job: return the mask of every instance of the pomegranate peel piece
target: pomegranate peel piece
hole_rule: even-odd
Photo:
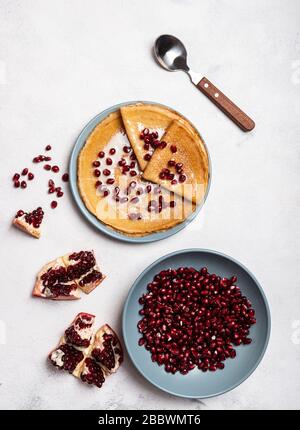
[[[81,251],[76,253],[67,254],[45,265],[38,274],[36,282],[33,291],[34,296],[57,300],[72,300],[80,298],[80,290],[88,294],[100,284],[105,277],[100,271],[95,259],[93,251]]]
[[[40,227],[43,220],[44,213],[41,207],[39,207],[31,212],[24,212],[23,210],[19,210],[13,219],[12,224],[21,230],[34,237],[38,239],[41,235],[41,229]]]
[[[120,340],[112,328],[107,324],[105,324],[97,331],[91,351],[91,357],[97,361],[101,366],[106,374],[115,373],[120,366],[123,361],[123,351]]]
[[[33,291],[33,296],[49,299],[56,300],[75,300],[80,298],[79,290],[78,289],[77,284],[73,281],[68,280],[65,267],[62,258],[58,258],[55,260],[50,262],[43,266],[37,276]]]

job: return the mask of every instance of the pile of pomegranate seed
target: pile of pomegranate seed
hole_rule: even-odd
[[[235,358],[236,354],[234,346],[251,344],[252,339],[248,337],[251,325],[256,324],[255,312],[246,296],[242,295],[240,288],[236,286],[237,278],[234,276],[229,279],[209,273],[206,266],[199,270],[191,267],[179,267],[181,268],[164,270],[154,276],[153,281],[147,285],[148,292],[140,298],[139,303],[144,306],[139,312],[143,317],[138,323],[138,329],[142,336],[139,340],[139,345],[145,347],[151,354],[152,361],[164,366],[166,372],[175,374],[177,372],[184,374],[197,367],[204,372],[225,368],[224,361],[228,358]]]

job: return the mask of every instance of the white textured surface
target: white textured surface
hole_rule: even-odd
[[[0,329],[0,408],[105,408],[109,409],[130,408],[299,408],[300,388],[300,337],[292,328],[300,320],[299,249],[300,103],[300,37],[299,28],[300,4],[298,0],[254,0],[246,2],[238,0],[169,0],[95,1],[71,0],[59,1],[0,0],[0,254],[1,268]],[[57,342],[62,331],[78,311],[96,312],[98,325],[107,321],[120,332],[120,315],[128,289],[140,271],[156,258],[168,252],[185,247],[202,247],[220,250],[239,259],[255,273],[263,286],[270,303],[273,321],[270,344],[262,363],[251,377],[232,392],[201,402],[176,398],[159,391],[143,380],[127,359],[122,369],[108,380],[102,390],[87,387],[66,374],[56,372],[45,364],[46,354]],[[11,174],[23,167],[48,144],[53,145],[53,154],[66,165],[75,138],[89,119],[105,108],[121,101],[138,99],[153,100],[170,105],[191,119],[200,130],[208,144],[213,164],[213,180],[210,194],[203,212],[189,228],[162,242],[137,246],[113,241],[99,234],[82,219],[68,193],[56,211],[47,210],[43,239],[35,240],[10,227],[11,217],[18,208],[32,208],[40,204],[48,209],[50,200],[45,191],[48,174],[40,168],[33,169],[39,178],[24,192],[12,189]],[[37,270],[47,261],[66,251],[94,248],[108,278],[100,289],[76,302],[48,302],[32,298],[30,294]],[[203,73],[256,120],[257,128],[250,134],[244,134],[191,85],[187,77],[180,73],[168,74],[152,61],[150,48],[155,38],[162,33],[172,33],[183,39],[188,49],[191,67]]]

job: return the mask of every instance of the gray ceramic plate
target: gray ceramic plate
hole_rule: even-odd
[[[115,105],[103,111],[90,121],[84,128],[78,137],[72,152],[69,165],[70,183],[71,191],[76,204],[83,215],[96,229],[114,238],[124,241],[134,243],[146,243],[164,239],[178,232],[187,226],[196,216],[199,212],[207,197],[209,191],[211,178],[211,164],[208,151],[206,146],[207,153],[209,160],[209,180],[204,199],[201,205],[198,205],[197,209],[184,221],[170,229],[140,237],[131,237],[111,228],[97,219],[86,207],[81,197],[77,184],[77,160],[80,152],[92,130],[105,118],[111,113],[121,108],[121,106],[138,103],[138,101],[132,101]],[[141,101],[141,103],[154,104],[159,104],[153,102],[145,101]]]
[[[190,398],[205,398],[219,395],[236,387],[249,377],[256,368],[264,355],[269,339],[271,323],[269,307],[264,292],[256,279],[247,268],[233,258],[215,251],[202,249],[187,249],[177,251],[160,258],[143,271],[132,286],[126,301],[123,312],[123,334],[126,347],[132,361],[141,374],[150,382],[159,388],[174,395]],[[174,375],[166,373],[163,368],[152,362],[148,351],[143,347],[138,346],[138,340],[140,336],[137,329],[137,324],[140,318],[138,312],[141,307],[138,302],[139,297],[145,292],[147,284],[152,281],[154,275],[163,269],[180,267],[178,266],[192,266],[196,268],[207,266],[209,271],[228,278],[234,274],[238,276],[238,285],[242,291],[251,301],[256,312],[257,323],[251,327],[250,337],[254,340],[250,345],[236,347],[237,358],[226,360],[224,370],[203,373],[196,368],[187,375],[176,374]]]

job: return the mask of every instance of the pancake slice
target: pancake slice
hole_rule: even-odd
[[[159,184],[165,188],[197,204],[201,203],[205,195],[209,177],[208,167],[209,163],[207,153],[203,142],[199,134],[191,126],[187,126],[184,121],[174,120],[162,138],[167,144],[165,148],[156,150],[148,164],[143,174],[143,178],[152,182]]]
[[[147,127],[151,133],[153,131],[158,131],[158,139],[160,139],[174,119],[180,119],[178,114],[170,109],[162,108],[161,106],[149,104],[135,104],[125,106],[120,109],[126,133],[137,158],[140,167],[142,171],[146,168],[148,161],[144,159],[145,155],[150,152],[144,149],[144,141],[140,137],[141,132]],[[149,153],[153,152],[153,150]]]

